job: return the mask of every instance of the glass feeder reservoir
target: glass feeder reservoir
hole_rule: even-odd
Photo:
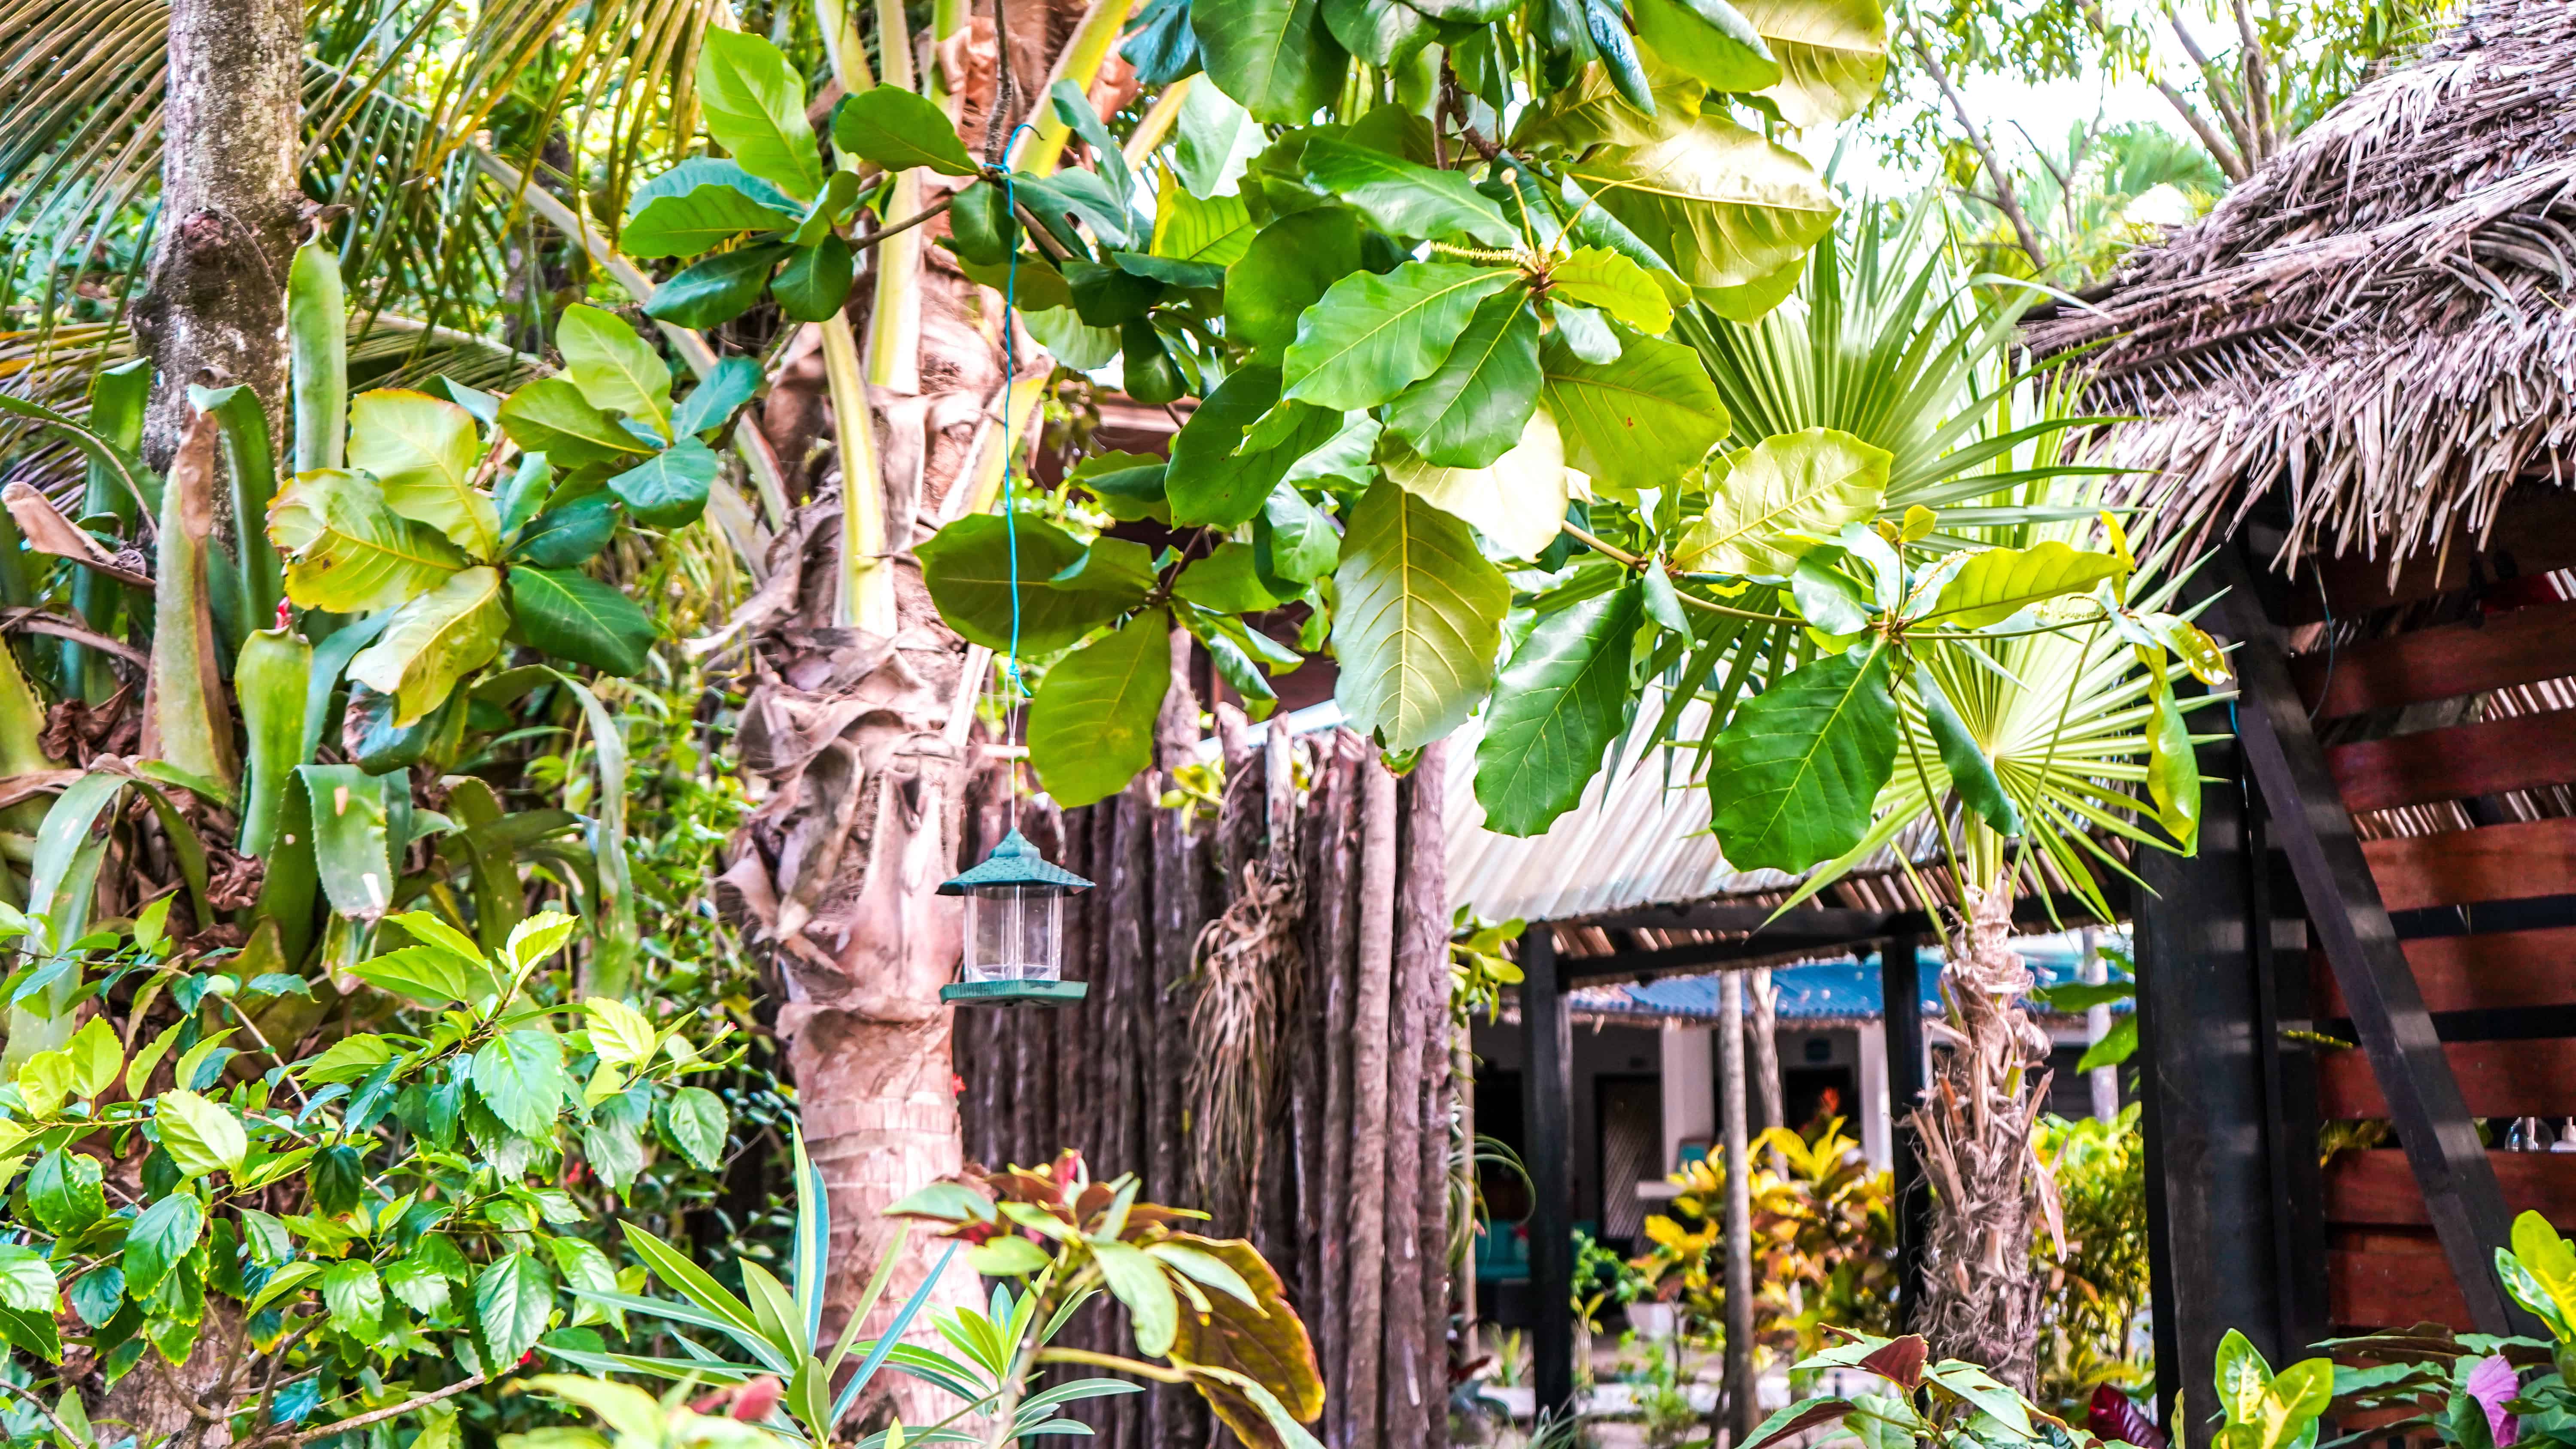
[[[956,1002],[1063,1004],[1083,998],[1087,984],[1062,980],[1063,909],[1066,896],[1093,883],[1050,863],[1015,828],[976,866],[940,885],[940,894],[966,897],[962,980],[942,989],[942,999]]]

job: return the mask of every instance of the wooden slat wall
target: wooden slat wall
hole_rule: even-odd
[[[2576,1117],[2576,1040],[2534,1034],[2534,1011],[2576,1007],[2576,926],[2514,921],[2531,929],[2478,932],[2479,914],[2441,909],[2576,896],[2576,819],[2515,820],[2496,797],[2576,782],[2576,710],[2495,717],[2387,733],[2401,709],[2576,676],[2576,605],[2544,571],[2576,566],[2576,496],[2555,490],[2510,501],[2485,554],[2465,540],[2390,577],[2383,560],[2324,564],[2289,592],[2294,620],[2349,619],[2396,607],[2400,617],[2457,620],[2337,648],[2319,647],[2293,661],[2293,676],[2322,724],[2370,737],[2330,747],[2327,760],[2348,807],[2358,814],[2456,803],[2478,827],[2389,836],[2388,829],[2422,829],[2423,811],[2378,817],[2364,851],[2400,931],[2469,930],[2469,934],[2420,934],[2404,946],[2472,1114],[2491,1119]],[[2359,1329],[2433,1321],[2470,1325],[2403,1152],[2384,1146],[2340,1153],[2325,1171],[2330,1313],[2338,1327]],[[2512,1211],[2537,1210],[2564,1227],[2576,1227],[2576,1153],[2494,1151],[2492,1160]],[[2330,1122],[2386,1117],[2387,1103],[2363,1053],[2321,1052],[2316,1081],[2320,1117]],[[2312,955],[2312,1002],[2320,1030],[2349,1039],[2345,1002],[2321,955]]]

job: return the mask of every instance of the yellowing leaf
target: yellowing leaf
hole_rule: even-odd
[[[285,592],[300,606],[349,613],[362,613],[392,607],[433,589],[469,564],[464,555],[441,534],[394,513],[372,481],[341,470],[322,470],[300,474],[272,501],[268,522],[269,537],[287,559]]]
[[[2098,582],[2121,575],[2121,562],[2115,555],[2074,550],[2058,540],[2046,540],[2028,549],[1990,549],[1974,555],[1944,585],[1925,621],[1976,629],[1994,624],[2035,603],[2091,590]]]
[[[1585,247],[1575,251],[1551,269],[1550,296],[1597,308],[1643,333],[1661,335],[1672,326],[1671,306],[1654,277],[1635,261],[1603,247]]]
[[[434,527],[476,559],[491,560],[498,556],[498,516],[489,497],[471,485],[480,447],[473,416],[452,402],[407,390],[378,390],[359,395],[351,404],[348,452],[351,467],[374,477],[387,506],[398,515]]]
[[[1889,35],[1879,0],[1738,0],[1736,8],[1752,23],[1783,71],[1781,81],[1759,93],[1773,100],[1789,125],[1800,127],[1835,124],[1855,114],[1877,95],[1885,76]]]
[[[1712,501],[1709,513],[1685,532],[1675,550],[1675,562],[1684,572],[1741,575],[1789,575],[1812,544],[1800,539],[1829,536],[1846,523],[1869,518],[1877,513],[1887,484],[1892,455],[1849,434],[1823,427],[1768,439],[1754,447],[1738,451],[1710,470]]]
[[[591,997],[584,1002],[591,1045],[604,1064],[640,1066],[652,1060],[658,1046],[658,1035],[649,1019],[631,1005],[611,998]]]
[[[1487,468],[1449,468],[1427,463],[1392,438],[1383,442],[1385,475],[1407,491],[1477,528],[1486,538],[1523,558],[1535,558],[1559,533],[1565,520],[1568,497],[1562,444],[1553,420],[1545,409],[1533,410],[1518,442]]]
[[[501,577],[495,568],[480,565],[454,575],[435,590],[404,606],[373,645],[354,657],[347,677],[396,698],[395,723],[407,728],[445,700],[460,677],[496,657],[509,619],[501,603]]]
[[[1667,118],[1650,141],[1602,148],[1570,167],[1571,174],[1602,206],[1672,264],[1676,272],[1693,287],[1731,287],[1772,275],[1800,258],[1829,232],[1840,209],[1804,158],[1723,117],[1708,115],[1686,123]]]

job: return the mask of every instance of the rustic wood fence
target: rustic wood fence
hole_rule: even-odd
[[[1214,1235],[1249,1237],[1277,1269],[1313,1336],[1328,1392],[1318,1436],[1335,1449],[1406,1449],[1445,1442],[1449,1371],[1451,1179],[1461,1128],[1454,1107],[1440,770],[1435,748],[1402,780],[1348,732],[1252,741],[1239,716],[1220,707],[1221,803],[1213,804],[1184,729],[1166,729],[1162,765],[1114,798],[1080,810],[1024,812],[1020,827],[1051,857],[1097,883],[1069,909],[1065,975],[1090,982],[1089,998],[1072,1009],[960,1012],[954,1043],[967,1156],[989,1165],[1042,1163],[1067,1147],[1083,1151],[1095,1178],[1136,1171],[1146,1200],[1210,1210]],[[1192,1449],[1213,1442],[1210,1420],[1187,1390],[1161,1389],[1078,1405],[1105,1449]],[[1064,1343],[1125,1351],[1126,1329],[1105,1301],[1068,1329]],[[975,854],[1002,833],[998,807],[969,824]],[[1196,720],[1195,707],[1167,709],[1166,722]]]

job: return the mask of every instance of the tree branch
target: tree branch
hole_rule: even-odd
[[[2242,46],[2241,63],[2248,123],[2256,139],[2256,149],[2249,157],[2249,163],[2258,164],[2272,154],[2277,144],[2271,102],[2267,55],[2254,26],[2247,0],[2234,0],[2234,11]]]
[[[401,1403],[342,1420],[295,1435],[287,1442],[298,1446],[316,1440],[348,1432],[399,1416],[481,1386],[490,1376],[485,1373],[478,1373],[468,1378]]]
[[[2222,74],[2177,13],[2168,5],[2163,13],[2184,48],[2200,69],[2211,103],[2235,140],[2233,151],[2220,145],[2204,122],[2175,88],[2160,80],[2155,83],[2184,116],[2231,180],[2245,180],[2258,153],[2255,139],[2242,114],[2227,100]]]
[[[2011,178],[1947,72],[1930,50],[1910,18],[1905,23],[1906,36],[1923,68],[1932,76],[1950,106],[1995,187],[2001,208],[2014,229],[2019,245],[2039,273],[2046,273],[2050,266],[2035,231],[2020,204]]]

